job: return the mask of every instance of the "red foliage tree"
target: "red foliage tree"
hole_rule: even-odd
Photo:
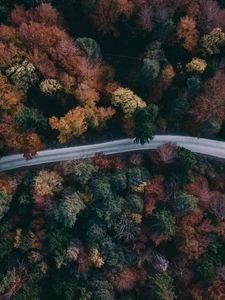
[[[186,189],[187,189],[187,192],[194,196],[198,197],[200,206],[206,208],[209,206],[211,197],[211,193],[209,190],[208,182],[207,179],[201,176],[199,176],[195,178],[194,182],[188,185]]]
[[[145,210],[146,214],[151,214],[154,209],[157,202],[160,201],[164,200],[166,196],[165,194],[164,187],[164,177],[161,175],[157,175],[151,180],[147,182],[147,185],[145,189]]]
[[[132,269],[129,267],[124,267],[120,272],[116,273],[110,273],[109,276],[109,280],[110,280],[112,284],[119,292],[132,290],[137,282],[137,276],[136,271]]]
[[[150,153],[150,157],[152,161],[156,164],[162,164],[160,163],[167,164],[172,163],[176,157],[177,147],[175,144],[168,143],[156,148],[158,149]]]
[[[209,242],[209,240],[203,235],[198,232],[198,224],[202,221],[203,217],[203,212],[199,210],[199,211],[189,213],[181,217],[179,224],[179,235],[177,240],[178,242],[178,248],[181,252],[185,254],[189,260],[195,260],[199,258],[206,250],[208,246]]]
[[[92,19],[94,24],[97,26],[98,30],[102,32],[103,34],[110,33],[115,34],[113,35],[118,35],[119,33],[114,26],[119,16],[122,14],[126,15],[127,17],[131,16],[134,7],[132,1],[128,0],[118,0],[114,1],[110,0],[100,0],[95,3],[95,5],[94,10],[92,10],[90,15]],[[89,5],[88,1],[84,1],[84,6],[86,11],[87,10]]]
[[[98,154],[95,156],[95,160],[94,158],[96,166],[98,166],[100,169],[107,170],[111,168],[111,162],[110,158],[103,154]]]
[[[205,81],[204,86],[203,92],[199,95],[198,95],[193,104],[189,112],[193,119],[201,123],[210,119],[210,118],[214,118],[222,120],[225,120],[225,74],[221,71],[217,71],[217,73],[211,78]]]

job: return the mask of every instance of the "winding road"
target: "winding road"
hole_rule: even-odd
[[[156,135],[152,141],[143,145],[134,143],[132,139],[124,139],[101,143],[82,146],[77,146],[64,148],[44,150],[37,153],[37,154],[32,160],[26,160],[22,154],[18,154],[5,156],[0,160],[0,172],[16,169],[23,167],[27,167],[61,161],[92,157],[99,153],[103,153],[107,155],[121,153],[144,150],[155,149],[161,145],[167,143],[174,143],[179,146],[190,150],[195,153],[203,154],[219,158],[225,159],[225,142],[207,139],[186,136],[164,135]]]

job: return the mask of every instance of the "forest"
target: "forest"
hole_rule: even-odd
[[[201,137],[225,142],[225,0],[0,0],[0,165],[2,156],[21,153],[32,166],[32,159],[40,150],[93,144],[129,138],[140,144],[150,143],[156,134]],[[0,173],[0,300],[225,300],[225,162],[221,159],[209,157],[194,153],[171,142],[160,146],[155,150],[113,155],[97,154],[93,157],[69,160],[29,167]]]
[[[224,123],[225,119],[225,61],[224,57],[225,41],[225,2],[221,0],[148,0],[52,0],[43,1],[35,0],[2,0],[0,5],[0,155],[18,152],[23,153],[28,159],[33,157],[38,150],[51,147],[59,147],[132,136],[137,142],[146,143],[157,133],[172,133],[221,139],[225,137]]]
[[[59,300],[118,300],[219,300],[224,299],[225,287],[225,163],[196,155],[189,151],[172,144],[166,144],[151,152],[141,152],[115,156],[96,155],[94,159],[85,159],[74,161],[66,161],[47,166],[11,172],[0,176],[0,299],[31,300]]]

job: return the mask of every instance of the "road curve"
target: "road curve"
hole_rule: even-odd
[[[156,149],[159,146],[166,143],[174,143],[181,147],[188,149],[196,153],[208,155],[214,157],[225,159],[225,142],[207,139],[193,137],[169,135],[156,135],[152,141],[143,145],[134,143],[132,139],[122,139],[103,143],[88,145],[46,150],[38,152],[34,158],[30,160],[25,159],[22,154],[9,155],[0,159],[0,172],[26,167],[54,162],[69,160],[92,157],[99,153],[103,153],[107,155],[121,153],[144,150]]]

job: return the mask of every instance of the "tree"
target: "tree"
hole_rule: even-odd
[[[74,137],[78,137],[88,130],[89,127],[95,128],[98,127],[113,116],[115,112],[111,107],[103,108],[105,107],[91,107],[87,106],[85,107],[77,106],[76,108],[69,111],[65,116],[60,118],[53,117],[49,119],[50,126],[54,129],[59,130],[59,134],[58,139],[60,143],[66,143],[70,139]]]
[[[157,175],[147,182],[147,184],[145,190],[145,210],[146,214],[152,214],[153,211],[158,201],[159,202],[165,200],[166,196],[164,186],[164,177],[161,175]]]
[[[195,122],[200,123],[200,124],[212,118],[220,120],[225,120],[225,90],[224,86],[225,80],[225,76],[223,72],[217,71],[213,77],[205,81],[202,93],[196,97],[189,111],[190,115],[194,118]]]
[[[197,160],[195,156],[190,150],[183,148],[178,148],[175,162],[177,171],[182,173],[186,175],[186,177],[188,173],[189,175],[190,176],[193,170],[196,166],[197,162]]]
[[[94,164],[93,160],[91,159],[86,159],[82,160],[83,159],[80,160],[68,161],[60,163],[63,170],[63,174],[72,176],[73,180],[76,182],[78,182],[83,185],[86,185],[88,182],[94,175],[97,171],[98,169]]]
[[[116,237],[126,243],[134,243],[137,239],[138,235],[140,232],[140,228],[133,215],[127,214],[123,214],[120,218],[118,222],[115,223],[114,228],[116,235]]]
[[[115,191],[120,192],[124,192],[122,191],[126,190],[127,186],[127,180],[126,173],[123,171],[114,171],[113,175],[112,173],[112,177],[111,181],[112,187]]]
[[[116,36],[120,34],[119,33],[115,28],[115,24],[119,17],[122,14],[128,17],[132,16],[133,9],[133,5],[132,1],[126,0],[118,0],[114,1],[110,0],[109,1],[103,0],[101,0],[97,2],[93,1],[85,1],[84,4],[85,10],[88,11],[93,22],[97,27],[98,30],[104,34],[111,33]]]
[[[34,192],[35,196],[39,197],[50,197],[54,195],[54,193],[56,193],[62,190],[63,179],[60,175],[53,171],[42,170],[44,171],[40,171],[34,179]]]
[[[108,179],[107,178],[103,178],[101,179],[97,179],[92,182],[92,186],[94,198],[98,201],[106,200],[112,197],[112,193],[111,186]]]
[[[85,38],[77,38],[76,41],[75,40],[77,46],[82,50],[83,50],[88,57],[93,59],[97,59],[101,58],[101,51],[100,47],[97,42],[93,39],[92,38],[88,38],[84,37]]]
[[[150,105],[144,108],[137,108],[134,113],[135,133],[135,142],[143,144],[148,143],[153,137],[156,131],[156,120],[158,113],[158,108],[155,104],[150,104]]]
[[[146,103],[139,97],[132,92],[132,91],[127,88],[125,88],[119,87],[119,88],[115,90],[112,94],[112,104],[116,107],[120,108],[125,115],[130,115],[134,113],[137,108],[142,108],[146,107]]]
[[[215,28],[220,28],[225,31],[225,27],[224,18],[225,14],[224,9],[221,9],[219,5],[217,0],[216,1],[210,0],[204,0],[206,1],[201,0],[200,2],[199,0],[200,8],[200,12],[198,16],[198,26],[202,32],[206,32],[206,33],[211,31]]]
[[[202,85],[201,82],[200,78],[197,76],[192,76],[187,79],[187,86],[189,93],[194,94],[194,95],[198,93],[201,88]]]
[[[61,84],[58,80],[54,79],[46,79],[40,83],[40,89],[42,92],[44,94],[48,96],[53,96],[59,91],[63,89],[62,85]]]
[[[151,275],[149,276],[148,280],[148,284],[150,288],[153,292],[155,297],[157,297],[154,299],[161,300],[173,300],[176,298],[174,290],[174,286],[173,283],[174,283],[173,279],[168,273],[160,271],[156,271]]]
[[[9,82],[6,77],[1,74],[0,75],[0,106],[1,110],[6,111],[12,111],[13,109],[18,110],[19,106],[20,107],[23,102],[24,98],[24,93],[20,90],[16,88],[12,85]]]
[[[223,195],[219,195],[219,197],[212,195],[210,203],[210,210],[216,217],[219,221],[221,221],[225,220],[225,200]]]
[[[203,123],[201,127],[201,131],[203,135],[203,136],[212,137],[219,133],[222,127],[222,120],[213,118],[210,118],[210,119]]]
[[[186,66],[186,68],[187,72],[200,74],[204,73],[205,70],[207,66],[207,62],[204,60],[200,58],[193,58]]]
[[[112,284],[119,292],[132,290],[134,287],[137,281],[137,276],[136,271],[128,267],[125,267],[119,272],[115,274],[111,273],[109,276]]]
[[[86,241],[88,244],[89,245],[101,244],[102,240],[104,240],[106,236],[106,231],[99,225],[95,223],[89,227],[86,234]]]
[[[177,38],[184,41],[182,45],[183,47],[189,51],[191,51],[197,46],[198,38],[199,34],[196,28],[196,22],[191,18],[187,16],[183,17],[181,17],[180,22],[177,28]]]
[[[160,65],[158,60],[154,59],[151,59],[147,58],[145,59],[144,59],[142,68],[140,72],[140,76],[143,81],[144,79],[145,84],[149,84],[152,81],[156,79],[159,75],[160,69]]]
[[[196,276],[197,280],[201,281],[202,282],[207,285],[208,285],[212,284],[216,277],[216,267],[212,259],[209,257],[205,255],[205,256],[200,257],[195,264]]]
[[[151,230],[159,235],[163,235],[165,236],[172,237],[175,235],[176,231],[176,220],[175,218],[169,210],[164,210],[166,209],[162,210],[155,210],[151,216],[150,215],[149,219],[151,226]]]
[[[175,207],[175,208],[178,213],[179,214],[183,214],[189,211],[195,210],[197,207],[198,199],[195,197],[184,192],[179,192],[176,194]]]
[[[84,208],[85,210],[85,205],[79,194],[75,192],[75,193],[70,194],[65,196],[61,201],[55,215],[56,219],[60,222],[66,227],[72,228],[75,224],[77,220],[78,215]]]
[[[12,195],[8,194],[4,188],[3,187],[0,191],[0,221],[2,220],[5,215],[9,210],[10,204],[12,200]]]
[[[176,157],[177,150],[177,146],[175,144],[167,143],[160,146],[154,151],[150,153],[150,157],[153,162],[158,165],[159,164],[169,164],[173,163]]]
[[[220,52],[222,48],[225,44],[225,34],[222,30],[221,28],[215,28],[208,34],[203,35],[203,36],[200,41],[200,46],[199,46],[201,54],[206,57],[218,54],[220,54]]]
[[[74,109],[69,111],[65,116],[60,118],[60,120],[59,120],[55,117],[50,118],[49,122],[51,127],[60,131],[60,133],[58,137],[60,143],[64,143],[66,142],[73,137],[77,137],[84,133],[87,129],[87,124],[85,118],[85,112],[84,108],[80,107],[78,107]]]
[[[96,300],[111,300],[115,299],[114,291],[112,286],[108,281],[104,280],[100,280],[94,279],[96,280],[91,281],[91,289],[92,293],[91,295],[91,299]],[[84,298],[84,300],[86,299],[88,298]]]
[[[199,205],[203,207],[208,207],[210,203],[211,196],[211,192],[210,192],[208,183],[207,179],[202,176],[196,176],[192,184],[191,182],[186,188],[188,193],[196,197],[198,197],[199,201]]]
[[[137,213],[142,213],[144,208],[144,205],[142,197],[137,194],[131,194],[127,196],[127,199],[129,207],[130,208],[132,212]]]
[[[32,63],[27,60],[25,60],[20,63],[17,63],[7,69],[6,69],[5,73],[8,78],[14,83],[17,88],[20,88],[26,91],[28,89],[33,85],[38,82],[38,76],[35,67]]]
[[[36,131],[38,133],[44,133],[47,128],[48,124],[48,122],[46,118],[44,116],[39,110],[26,107],[16,113],[16,122],[21,129],[25,131],[32,130]]]
[[[149,180],[150,179],[150,175],[149,170],[143,167],[133,167],[128,169],[128,178],[129,184],[134,186],[138,186],[143,183]]]

